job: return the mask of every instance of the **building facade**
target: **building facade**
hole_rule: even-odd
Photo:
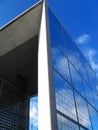
[[[62,130],[97,130],[98,128],[98,91],[97,89],[98,81],[95,73],[75,43],[66,30],[62,23],[52,9],[47,3],[46,5],[47,13],[46,13],[48,21],[47,23],[48,27],[48,44],[50,44],[49,48],[50,50],[51,59],[53,79],[53,84],[55,97],[53,102],[56,104],[56,108],[55,115],[57,119],[57,128],[55,129]]]
[[[39,119],[38,130],[98,130],[98,91],[97,89],[98,85],[98,81],[95,73],[73,40],[68,33],[60,20],[46,0],[43,6],[43,1],[39,1],[38,3],[23,13],[18,17],[9,23],[0,30],[0,79],[0,130],[29,130],[29,99],[33,96],[38,95],[39,101],[39,117],[35,117]],[[43,7],[43,13],[42,10],[42,5]],[[40,19],[42,15],[42,20]]]
[[[38,41],[40,25],[41,18],[42,2],[41,0],[34,5],[18,16],[13,20],[8,23],[1,28],[0,29],[0,130],[29,130],[29,123],[30,103],[30,98],[38,95],[38,82],[38,76],[37,72],[38,72],[37,68],[38,64]],[[32,123],[32,129],[35,129],[33,128],[33,124]]]

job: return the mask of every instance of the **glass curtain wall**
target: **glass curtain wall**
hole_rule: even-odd
[[[81,52],[76,45],[73,40],[67,32],[61,22],[50,7],[46,5],[47,12],[47,16],[49,36],[49,44],[51,45],[52,63],[52,67],[53,71],[55,95],[56,105],[56,114],[57,118],[58,130],[97,130],[98,128],[98,92],[96,86],[97,88],[98,82],[95,73]]]
[[[29,116],[29,101],[28,97],[23,91],[19,89],[15,86],[8,82],[0,78],[0,130],[28,130]]]

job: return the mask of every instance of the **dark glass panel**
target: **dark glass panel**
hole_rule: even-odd
[[[0,80],[0,87],[1,89],[2,81],[2,80]]]
[[[80,127],[80,130],[87,130],[84,128]],[[89,128],[89,130],[90,130],[90,129]]]

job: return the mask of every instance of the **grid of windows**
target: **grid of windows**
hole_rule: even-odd
[[[74,100],[73,93],[72,89],[68,83],[64,81],[64,80],[55,70],[54,73],[54,79],[55,77],[54,81],[55,85],[54,83],[55,87],[56,95],[56,106],[57,110],[58,110],[71,118],[75,120],[77,120],[76,116],[75,105]]]
[[[61,130],[65,130],[63,129],[70,130],[78,130],[79,127],[77,127],[79,126],[69,120],[58,114],[57,115],[58,129]]]
[[[97,130],[98,128],[98,122],[97,124],[98,120],[98,114],[94,108],[92,108],[89,104],[89,109],[91,118],[93,130]]]
[[[52,63],[54,82],[55,93],[56,105],[56,111],[58,127],[58,130],[97,130],[98,128],[98,92],[96,86],[97,88],[98,82],[95,73],[92,69],[83,55],[74,42],[66,31],[63,26],[49,6],[47,4],[47,13],[48,17],[49,33],[51,47],[52,59]]]
[[[0,130],[26,130],[28,129],[29,109],[29,100],[27,98],[25,93],[24,93],[16,87],[13,85],[9,83],[2,79],[1,78],[0,91]]]
[[[76,92],[75,91],[75,96],[77,108],[78,115],[79,121],[80,124],[87,127],[88,129],[91,128],[91,124],[88,111],[87,106],[87,104],[85,100]]]

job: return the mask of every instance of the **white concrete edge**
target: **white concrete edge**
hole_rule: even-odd
[[[50,130],[52,129],[51,122],[51,115],[50,102],[50,98],[49,83],[48,65],[48,58],[47,43],[47,38],[46,23],[45,5],[45,0],[43,4],[42,17],[41,26],[40,30],[39,43],[38,60],[38,130]]]

